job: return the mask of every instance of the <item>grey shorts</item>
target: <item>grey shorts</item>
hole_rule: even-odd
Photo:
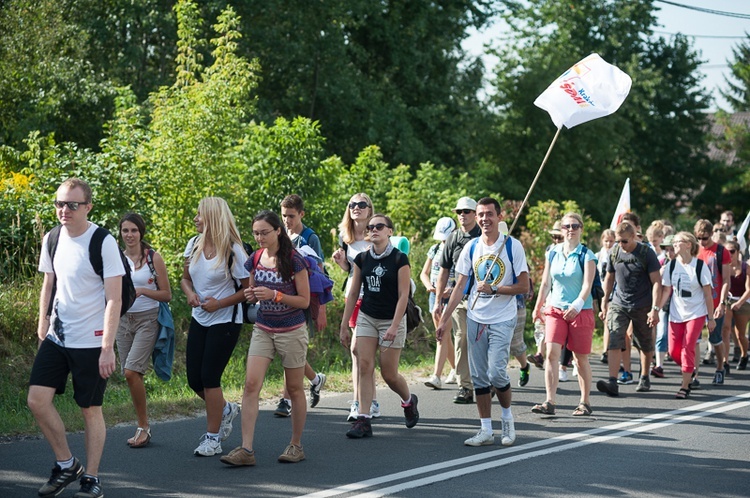
[[[650,307],[638,308],[625,308],[614,304],[610,304],[606,317],[609,334],[608,350],[625,350],[626,346],[626,336],[628,327],[632,322],[633,326],[633,343],[639,350],[645,353],[649,353],[654,351],[654,335],[651,327],[648,326],[647,320],[647,316],[651,309]]]
[[[154,347],[159,331],[158,317],[159,307],[141,312],[129,312],[121,317],[116,337],[116,342],[123,374],[125,369],[145,374],[149,367]]]

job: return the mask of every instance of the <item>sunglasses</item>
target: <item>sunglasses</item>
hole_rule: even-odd
[[[699,240],[704,241],[709,240],[710,237],[708,236],[704,236],[702,237],[695,237]]]
[[[364,209],[369,207],[369,204],[365,201],[359,201],[357,202],[350,202],[348,206],[350,210],[351,209],[356,209],[354,208]]]
[[[729,249],[730,254],[734,254],[738,251],[734,249]]]
[[[724,230],[720,228],[715,228],[714,230],[713,228],[713,233],[722,232],[723,234]]]
[[[70,211],[77,211],[81,205],[85,205],[89,204],[88,202],[68,201],[62,201],[54,200],[54,206],[58,209],[63,209],[66,205]]]
[[[630,240],[617,240],[614,242],[620,245],[625,245],[630,243],[632,241]]]
[[[378,224],[368,225],[366,227],[367,231],[371,232],[376,231],[380,231],[384,229],[385,228],[393,228],[384,223],[376,223]]]
[[[552,239],[557,241],[558,240],[563,240],[564,237],[561,235],[551,235]]]
[[[466,215],[474,212],[474,210],[468,209],[458,209],[454,211],[457,215],[463,214]]]
[[[565,224],[561,225],[561,228],[567,230],[577,230],[582,228],[584,226],[583,225],[575,223],[573,224]]]

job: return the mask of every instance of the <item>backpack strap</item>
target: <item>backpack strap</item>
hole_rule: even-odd
[[[308,245],[309,245],[309,242],[310,236],[314,234],[314,231],[309,227],[305,226],[305,227],[298,237],[298,239],[300,242],[299,246]]]
[[[510,264],[511,268],[511,272],[513,284],[517,283],[517,278],[515,274],[513,261],[512,246],[512,239],[510,235],[507,234],[505,244],[506,251]]]
[[[157,278],[157,273],[153,261],[153,256],[155,252],[151,247],[147,252],[146,262],[153,277],[158,291],[159,288]]]
[[[475,277],[473,269],[473,259],[474,251],[480,237],[476,237],[469,242],[469,248],[470,270],[469,279],[464,290],[464,295],[468,295],[475,281]]]
[[[89,244],[89,255],[90,261],[95,272],[103,281],[103,270],[102,251],[103,241],[109,233],[107,230],[101,227],[98,227],[93,234]]]
[[[670,283],[672,283],[672,277],[674,270],[676,266],[676,259],[674,259],[670,261],[669,265],[669,269]],[[698,276],[700,277],[700,273]],[[700,283],[700,279],[699,277],[699,281]]]
[[[723,264],[722,264],[724,252],[724,248],[722,244],[717,244],[716,259],[717,257],[717,266],[719,274],[721,275],[722,269]]]
[[[56,275],[54,271],[54,258],[59,240],[61,225],[57,225],[50,230],[47,242],[47,249],[50,256],[50,260],[53,268],[53,275],[55,275],[53,282],[52,290],[48,304],[47,317],[51,316],[54,298],[56,294]]]

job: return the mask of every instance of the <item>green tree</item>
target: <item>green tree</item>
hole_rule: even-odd
[[[734,61],[726,61],[730,65],[731,77],[725,76],[725,81],[728,86],[728,90],[720,90],[721,95],[728,101],[732,109],[737,112],[746,111],[750,111],[750,34],[746,34],[747,39],[732,49]]]

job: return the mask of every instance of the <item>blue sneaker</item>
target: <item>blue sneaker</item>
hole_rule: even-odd
[[[617,381],[618,384],[626,385],[634,383],[633,377],[631,373],[626,371],[623,371],[618,378]]]

